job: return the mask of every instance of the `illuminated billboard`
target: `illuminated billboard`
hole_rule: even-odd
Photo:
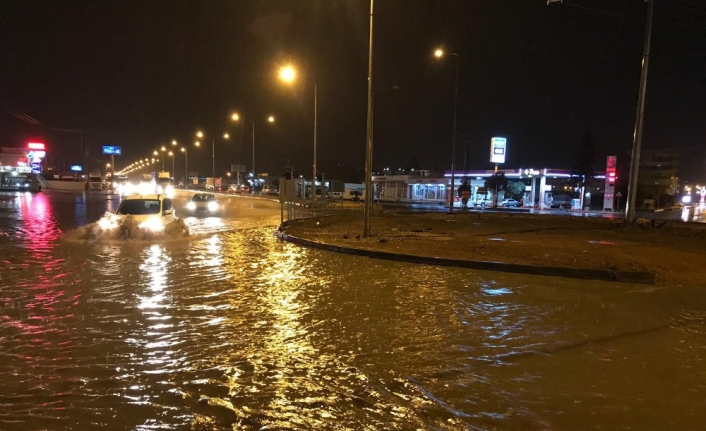
[[[82,172],[83,170],[83,169],[82,165],[71,165],[70,168],[71,171],[76,172]]]
[[[110,155],[121,155],[121,147],[119,146],[103,146],[103,154]]]
[[[506,153],[506,138],[498,137],[492,137],[491,140],[491,144],[490,161],[493,163],[505,163]]]

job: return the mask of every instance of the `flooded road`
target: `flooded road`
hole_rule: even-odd
[[[278,203],[244,198],[219,198],[227,207],[221,218],[191,219],[192,237],[147,241],[80,241],[71,233],[117,207],[118,201],[100,195],[53,193],[0,195],[0,430],[234,430],[578,430],[702,430],[706,419],[706,294],[688,287],[667,289],[411,265],[329,253],[280,242],[272,234],[280,216]]]

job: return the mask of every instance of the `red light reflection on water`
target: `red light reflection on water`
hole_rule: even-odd
[[[20,197],[20,215],[22,219],[21,238],[24,247],[32,252],[32,257],[38,260],[45,260],[51,257],[49,253],[63,232],[59,229],[51,207],[46,197],[42,194],[32,195],[28,193]]]

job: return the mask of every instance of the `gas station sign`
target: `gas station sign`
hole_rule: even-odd
[[[607,158],[605,180],[604,204],[603,206],[605,211],[614,211],[615,185],[617,178],[617,156],[608,156]]]
[[[495,163],[505,163],[506,151],[506,145],[507,141],[506,138],[498,137],[491,138],[491,143],[490,162]]]

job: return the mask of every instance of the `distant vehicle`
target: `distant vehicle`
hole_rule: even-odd
[[[90,174],[89,175],[89,181],[88,179],[89,187],[89,191],[101,191],[103,188],[103,181],[102,177],[100,173],[92,173]]]
[[[553,195],[550,205],[551,208],[561,208],[559,209],[571,208],[571,203],[572,199],[570,195],[566,194],[560,194],[558,195]]]
[[[175,220],[176,216],[173,207],[172,200],[164,195],[156,194],[138,195],[129,196],[123,199],[115,213],[120,218],[132,216],[139,223],[139,227],[157,231],[162,230],[169,223]]]
[[[477,199],[475,203],[475,206],[480,207],[491,207],[492,205],[492,199],[486,198],[480,197],[482,198]]]
[[[228,193],[237,193],[238,191],[238,185],[234,184],[231,184],[228,188]]]
[[[506,207],[518,207],[520,202],[514,199],[505,199],[501,204],[501,206]]]
[[[212,214],[218,212],[221,208],[216,198],[213,194],[203,193],[196,193],[192,198],[187,204],[186,207],[187,210],[195,214]]]
[[[250,187],[247,185],[241,185],[240,188],[240,192],[246,194],[250,193]]]
[[[278,191],[276,187],[274,186],[268,185],[264,185],[262,189],[262,194],[267,194],[271,195],[278,194]]]
[[[333,199],[343,199],[343,193],[341,192],[328,192],[327,195],[328,198]]]
[[[214,185],[212,184],[206,184],[205,187],[206,190],[214,190]]]

